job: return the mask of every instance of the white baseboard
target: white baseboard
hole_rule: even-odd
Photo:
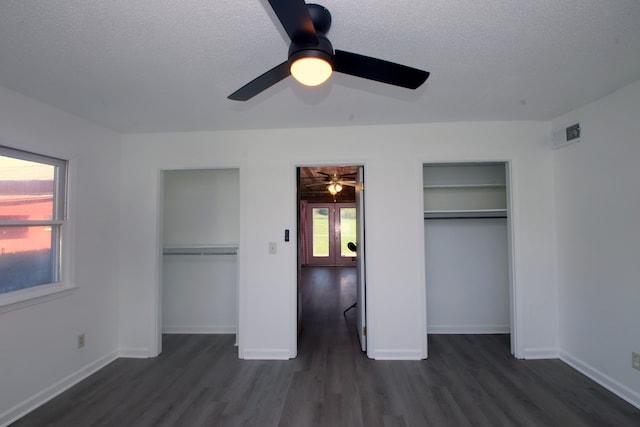
[[[510,325],[505,325],[427,325],[427,334],[503,334],[510,333]]]
[[[294,355],[292,356],[289,349],[244,349],[241,356],[241,359],[250,360],[288,360],[296,356]]]
[[[414,349],[410,349],[398,350],[394,349],[392,350],[378,349],[371,357],[376,360],[421,360],[427,358],[423,351]]]
[[[236,334],[236,325],[165,325],[163,328],[163,333],[170,334]]]
[[[531,360],[536,359],[555,359],[559,358],[559,353],[557,348],[528,348],[523,351],[523,358]]]
[[[104,356],[80,369],[9,409],[0,415],[0,426],[7,426],[60,394],[86,378],[104,367],[118,358],[117,351]]]
[[[633,390],[575,357],[571,355],[561,351],[559,355],[560,359],[575,369],[618,396],[637,408],[640,408],[640,393]]]
[[[118,353],[118,357],[127,358],[149,358],[153,357],[149,349],[145,347],[131,347],[127,348],[123,348],[119,349]]]

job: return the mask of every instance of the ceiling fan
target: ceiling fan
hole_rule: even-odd
[[[316,86],[327,80],[333,71],[406,88],[415,89],[425,82],[430,73],[425,71],[376,58],[334,49],[326,35],[331,25],[331,13],[324,7],[317,4],[305,4],[304,0],[268,0],[291,41],[288,53],[288,60],[278,65],[256,78],[227,97],[232,100],[246,101],[287,77],[291,75],[305,85]]]
[[[326,186],[326,189],[334,196],[343,189],[344,186],[348,186],[355,187],[357,183],[354,179],[356,173],[350,173],[339,175],[341,174],[335,173],[330,174],[320,171],[317,172],[317,173],[325,176],[325,181],[306,185],[306,187],[322,186]]]

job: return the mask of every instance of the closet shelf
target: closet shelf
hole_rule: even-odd
[[[495,183],[495,184],[488,183],[486,184],[430,184],[422,186],[425,189],[436,189],[441,188],[445,189],[468,188],[504,188],[507,186],[504,184]]]
[[[238,245],[194,245],[163,247],[163,255],[237,255]]]
[[[507,209],[478,209],[476,210],[432,210],[424,211],[424,219],[444,219],[467,218],[507,218]]]

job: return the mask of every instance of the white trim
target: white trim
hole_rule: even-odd
[[[372,358],[376,360],[421,360],[426,358],[423,351],[420,349],[381,349],[376,351]]]
[[[640,394],[588,364],[577,358],[563,351],[559,351],[559,358],[570,366],[599,384],[637,408],[640,408]]]
[[[164,212],[163,208],[164,200],[164,179],[165,175],[163,169],[155,169],[155,176],[156,183],[155,187],[156,215],[155,240],[154,244],[155,250],[154,265],[155,265],[153,281],[152,297],[156,304],[152,308],[152,316],[151,321],[153,334],[151,338],[149,357],[155,357],[162,353],[163,309],[163,267],[164,263],[163,250],[163,232]]]
[[[510,305],[509,303],[510,319],[510,351],[516,359],[523,358],[524,326],[524,304],[521,300],[521,293],[518,286],[518,272],[517,241],[520,234],[517,228],[519,214],[517,200],[518,195],[515,190],[517,179],[517,157],[505,161],[507,208],[508,213],[507,218],[509,281]]]
[[[506,334],[510,333],[510,325],[506,324],[507,325],[429,325],[427,329],[428,334]]]
[[[18,226],[22,227],[39,226],[61,226],[65,225],[65,220],[31,220],[33,221],[25,220],[10,220],[8,221],[2,221],[0,224],[4,227]]]
[[[150,348],[144,347],[129,347],[127,348],[123,348],[119,349],[118,353],[118,357],[123,358],[152,358],[156,356],[151,353]]]
[[[236,334],[236,325],[163,325],[163,334]]]
[[[290,349],[277,349],[249,348],[243,350],[242,359],[249,360],[288,360],[293,358],[290,353]]]
[[[42,405],[49,401],[91,375],[104,367],[118,358],[118,355],[115,351],[102,357],[71,374],[9,409],[0,415],[0,426],[7,426]]]
[[[77,195],[77,177],[78,161],[75,157],[67,159],[66,196],[66,210],[65,219],[66,223],[62,228],[62,247],[61,282],[65,284],[70,288],[74,288],[78,287],[75,280],[76,260],[76,234],[77,226],[76,217],[77,207],[76,203]]]
[[[428,329],[426,295],[426,269],[425,265],[426,261],[425,252],[425,225],[424,216],[420,215],[417,219],[416,228],[420,232],[415,234],[416,241],[416,272],[418,292],[418,299],[420,307],[420,316],[419,320],[420,324],[420,336],[421,358],[426,359],[428,356]],[[424,162],[417,162],[416,175],[418,210],[423,210],[424,206],[424,191],[422,187],[424,184]]]
[[[525,348],[523,352],[522,357],[516,357],[518,358],[530,360],[539,359],[556,359],[560,356],[557,348]]]
[[[0,296],[0,314],[45,302],[70,295],[78,288],[71,286],[66,286],[58,283],[40,286],[14,291]]]

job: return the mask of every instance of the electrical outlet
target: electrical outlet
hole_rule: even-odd
[[[77,348],[79,349],[84,347],[85,345],[85,334],[83,333],[77,336]]]
[[[270,242],[269,245],[269,254],[276,254],[277,252],[277,246],[276,242]]]
[[[632,352],[632,367],[637,370],[640,370],[640,353],[634,352]]]

